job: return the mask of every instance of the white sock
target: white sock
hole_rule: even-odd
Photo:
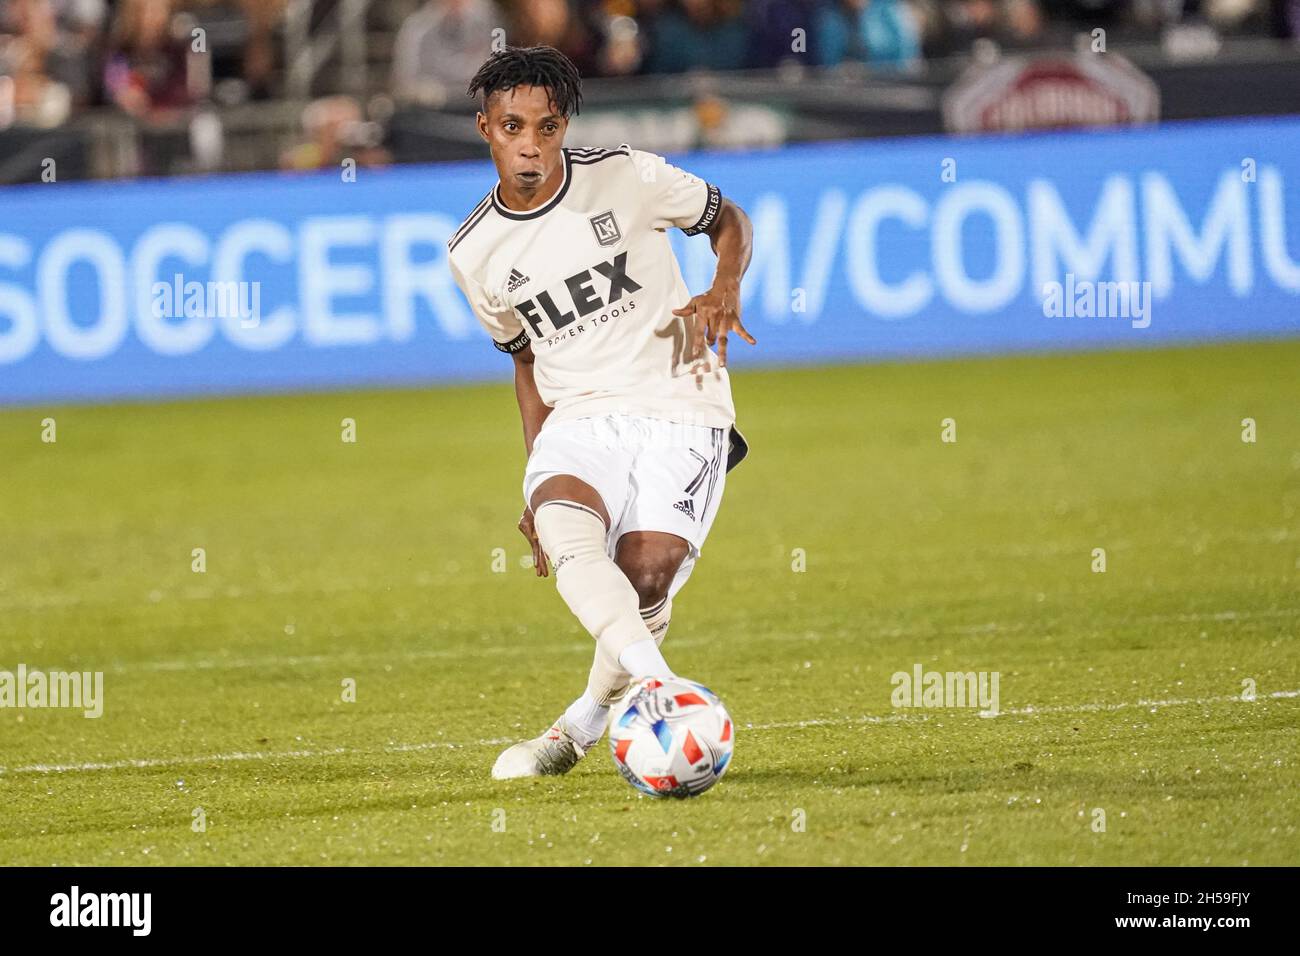
[[[603,736],[609,707],[594,700],[588,693],[584,694],[574,701],[565,712],[564,719],[568,732],[587,750]]]
[[[551,563],[558,592],[587,631],[615,657],[629,644],[652,637],[639,611],[637,593],[624,573],[606,553],[606,530],[602,518],[584,504],[553,499],[535,509],[534,519],[540,542]]]
[[[636,679],[650,676],[657,677],[675,677],[653,639],[646,639],[629,644],[619,655],[619,664]]]

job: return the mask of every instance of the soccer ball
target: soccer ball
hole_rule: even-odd
[[[634,685],[612,714],[609,731],[610,748],[616,768],[636,789],[653,796],[689,797],[701,794],[721,779],[733,754],[734,724],[719,698],[705,686],[679,677],[644,679]]]

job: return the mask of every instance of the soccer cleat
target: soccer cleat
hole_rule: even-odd
[[[509,779],[521,777],[565,774],[585,755],[586,749],[567,733],[562,716],[547,732],[540,737],[513,745],[501,753],[493,766],[492,775],[493,779]]]

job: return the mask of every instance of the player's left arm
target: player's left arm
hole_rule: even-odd
[[[672,311],[679,316],[694,316],[692,355],[701,356],[705,350],[705,341],[710,347],[716,345],[720,367],[725,367],[728,335],[734,332],[752,346],[757,342],[741,323],[740,282],[752,258],[752,224],[745,211],[729,198],[722,197],[719,212],[712,223],[704,231],[718,260],[713,283],[707,291],[693,297],[685,306]]]

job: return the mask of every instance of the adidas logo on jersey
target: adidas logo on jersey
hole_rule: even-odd
[[[687,515],[691,520],[695,520],[695,513],[692,499],[685,499],[676,503],[673,507]]]
[[[507,288],[507,292],[512,292],[530,280],[527,276],[523,275],[518,269],[512,268],[508,282]]]

